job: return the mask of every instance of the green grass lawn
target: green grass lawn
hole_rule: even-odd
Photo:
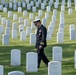
[[[17,71],[15,70],[19,71],[17,70],[24,72],[25,74],[26,75],[48,75],[48,69],[44,63],[42,62],[41,61],[41,66],[38,70],[38,72],[34,73],[30,73],[26,72],[26,53],[29,52],[36,52],[36,50],[34,46],[35,45],[30,45],[30,41],[28,40],[30,40],[29,36],[27,36],[27,40],[25,41],[20,41],[19,36],[18,39],[14,40],[13,41],[10,35],[10,45],[8,46],[2,46],[1,39],[0,40],[0,65],[3,65],[4,67],[4,75],[5,75],[9,74],[7,73],[11,71]],[[76,27],[76,12],[74,8],[74,2],[72,5],[73,13],[72,15],[68,15],[68,9],[66,5],[66,11],[64,12],[65,16],[65,20],[64,35],[64,42],[62,44],[58,44],[56,40],[56,38],[58,30],[60,19],[59,20],[60,16],[60,5],[59,8],[56,10],[58,10],[57,15],[55,26],[54,34],[52,36],[52,40],[47,41],[47,47],[45,48],[45,52],[49,60],[52,61],[52,48],[55,46],[61,46],[63,50],[63,54],[62,67],[62,75],[76,75],[76,69],[74,67],[74,52],[76,49],[76,40],[70,40],[69,29],[70,24],[75,24]],[[10,65],[10,61],[11,51],[13,49],[17,49],[21,50],[21,66],[15,67],[14,67]],[[47,28],[50,23],[52,18],[51,18],[53,13],[52,11],[48,14],[50,14],[49,18],[46,23],[46,26]],[[6,17],[6,18],[11,20],[11,22],[14,22],[12,18],[8,18],[8,17],[7,13],[0,12],[0,15],[2,15],[2,17]],[[13,11],[13,15],[14,13],[18,14],[19,17],[23,16],[22,15],[22,13],[18,13],[17,11]],[[27,16],[22,18],[27,19],[29,18],[29,13],[30,15],[31,11],[29,11]],[[44,10],[43,9],[43,13],[42,17],[40,17],[41,20],[44,16],[46,11]],[[38,14],[38,12],[34,13],[34,16],[37,16]],[[29,20],[29,24],[33,21]],[[19,25],[18,21],[16,21],[18,24]],[[34,31],[35,30],[31,31],[34,32]],[[25,29],[26,31],[26,26]],[[1,25],[1,21],[0,23]],[[12,26],[11,27],[12,29]]]

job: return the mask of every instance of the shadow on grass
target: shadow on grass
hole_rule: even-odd
[[[15,71],[18,70],[26,73],[26,75],[40,75],[38,74],[43,75],[47,75],[48,72],[47,69],[48,71],[47,66],[46,68],[44,63],[40,68],[38,72],[34,73],[27,73],[26,70],[26,53],[29,52],[36,52],[36,50],[34,46],[0,46],[0,65],[3,65],[5,69],[5,75],[7,75],[7,73],[11,71]],[[76,71],[75,73],[74,64],[74,52],[76,48],[76,43],[65,43],[61,44],[52,44],[48,45],[45,49],[45,53],[47,57],[48,57],[51,62],[52,60],[52,48],[55,46],[61,46],[63,50],[62,53],[63,51],[63,55],[62,68],[62,74],[65,75],[63,74],[67,75],[71,75],[71,74],[75,75]],[[14,67],[10,65],[10,61],[11,57],[10,59],[11,54],[11,50],[13,49],[17,49],[21,50],[21,66]],[[71,73],[69,71],[70,69]],[[42,67],[43,66],[45,67]]]

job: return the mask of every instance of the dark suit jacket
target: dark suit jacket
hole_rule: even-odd
[[[47,30],[45,27],[46,26],[41,25],[37,30],[36,39],[36,43],[35,47],[38,48],[39,46],[40,45],[44,47],[48,46],[47,45],[46,42]]]

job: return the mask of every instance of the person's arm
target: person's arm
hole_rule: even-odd
[[[46,39],[47,32],[46,28],[42,28],[42,39],[40,43],[41,46],[44,46]]]

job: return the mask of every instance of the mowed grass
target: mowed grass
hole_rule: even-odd
[[[26,72],[26,53],[29,52],[36,52],[36,50],[34,46],[35,45],[30,45],[30,38],[31,37],[27,36],[27,40],[25,41],[20,41],[20,34],[19,32],[18,39],[13,40],[11,37],[11,34],[10,37],[10,45],[8,46],[2,46],[1,39],[0,40],[0,65],[3,65],[4,67],[4,75],[6,75],[9,73],[7,72],[14,71],[21,71],[25,73],[25,75],[48,75],[48,69],[44,63],[42,62],[41,61],[41,66],[38,70],[38,72],[34,73],[30,73]],[[54,33],[52,36],[52,39],[48,41],[47,42],[47,47],[45,49],[45,53],[50,61],[52,61],[52,48],[55,46],[61,46],[63,49],[63,53],[62,68],[62,75],[76,75],[76,69],[74,67],[74,52],[76,49],[76,40],[70,40],[69,29],[70,24],[75,24],[76,27],[76,12],[74,8],[74,2],[72,5],[73,10],[73,14],[72,15],[68,15],[68,9],[66,5],[66,11],[64,12],[65,16],[65,20],[64,35],[64,42],[62,44],[58,44],[57,41],[57,34],[59,26],[60,18],[59,20],[60,16],[60,7],[56,10],[58,10],[57,15],[55,26]],[[11,59],[11,50],[13,49],[17,49],[21,50],[21,66],[14,67],[10,65]],[[2,15],[2,17],[6,17],[6,18],[11,20],[12,23],[15,22],[17,22],[18,24],[19,26],[19,24],[18,21],[13,21],[13,19],[12,18],[8,18],[8,14],[6,13],[0,12],[0,15]],[[49,18],[46,23],[46,26],[47,28],[50,23],[52,19],[52,15],[53,13],[52,11],[48,14],[50,15]],[[22,13],[18,13],[17,11],[13,11],[13,14],[18,14],[19,17],[23,16],[22,15]],[[27,16],[22,18],[26,19],[29,19],[29,14],[33,12],[31,12],[29,11]],[[43,14],[40,18],[40,19],[44,18],[44,17],[46,10],[43,10]],[[38,14],[38,12],[34,13],[34,16],[37,16]],[[29,27],[30,25],[30,24],[32,21],[33,20],[29,20]],[[12,28],[12,24],[11,25],[11,30]],[[31,31],[34,32],[34,30]],[[26,26],[25,29],[26,31]],[[1,25],[1,21],[0,23]]]

